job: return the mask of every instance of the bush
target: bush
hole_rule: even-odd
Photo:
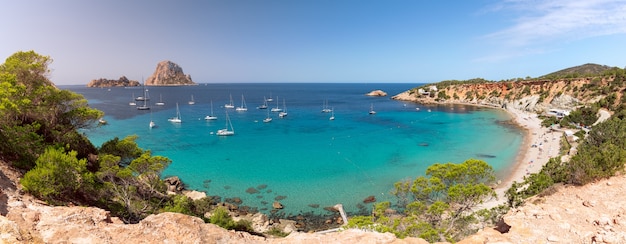
[[[93,184],[94,180],[94,175],[87,171],[85,159],[78,160],[76,157],[77,153],[73,151],[65,153],[64,149],[49,147],[45,151],[36,161],[35,167],[26,173],[20,182],[26,191],[42,199],[53,203],[59,200],[65,200],[75,196],[83,184]]]

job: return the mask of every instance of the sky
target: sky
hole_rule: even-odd
[[[80,0],[23,0],[19,1],[3,1],[0,17],[0,58],[2,62],[15,52],[32,50],[52,58],[50,78],[57,85],[86,84],[95,78],[117,79],[122,76],[139,81],[152,75],[158,62],[168,60],[178,64],[197,83],[291,82],[431,83],[446,80],[461,80],[480,78],[496,81],[524,77],[536,77],[566,68],[589,63],[620,67],[626,67],[626,0],[474,0],[470,1],[446,0],[220,0],[191,1],[135,0],[84,1]]]

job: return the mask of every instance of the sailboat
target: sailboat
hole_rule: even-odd
[[[373,110],[373,103],[371,103],[369,114],[371,115],[376,114],[376,111]]]
[[[143,101],[150,100],[149,95],[148,97],[146,93],[147,89],[145,88],[145,84],[144,82],[142,87],[144,91],[144,96],[139,96],[134,99],[137,101]]]
[[[160,98],[159,102],[156,102],[155,105],[160,106],[166,105],[165,104],[162,100],[162,94],[160,94]]]
[[[147,89],[144,88],[144,94],[143,105],[137,107],[138,110],[149,110],[150,108],[147,103],[149,99],[148,100]]]
[[[153,128],[157,127],[156,123],[153,121],[152,116],[152,112],[149,114],[151,115],[151,119],[149,124],[149,128]]]
[[[286,108],[285,101],[285,99],[283,99],[283,110],[279,113],[279,117],[283,118],[284,117],[288,115]]]
[[[330,115],[329,120],[335,120],[334,111],[333,107],[332,109],[331,107],[331,117]]]
[[[136,106],[136,102],[132,100],[131,101],[130,103],[129,101],[129,105],[132,106]],[[130,98],[134,99],[135,97],[134,98],[134,93],[132,93],[132,97]]]
[[[268,102],[272,102],[273,100],[271,92],[270,93],[269,99],[268,97],[266,101]]]
[[[217,117],[213,115],[213,104],[211,99],[211,114],[206,116],[205,119],[206,120],[217,120]]]
[[[323,105],[323,109],[320,111],[326,113],[332,112],[332,109],[328,108],[328,101],[326,100],[324,100]]]
[[[276,101],[277,99],[276,107],[271,109],[271,112],[280,112],[283,110],[279,107],[278,100],[278,95],[277,97]]]
[[[235,134],[234,129],[231,122],[227,111],[226,112],[226,128],[218,130],[216,133],[219,136],[230,136]],[[230,127],[230,131],[229,129]]]
[[[169,118],[168,121],[175,123],[180,123],[182,122],[179,109],[178,103],[176,103],[176,117]]]
[[[263,100],[263,104],[257,107],[257,109],[267,109],[268,107],[266,98],[264,96]]]
[[[225,104],[224,107],[227,108],[235,108],[232,97],[232,94],[230,94],[230,100],[229,104]]]
[[[265,123],[271,122],[272,120],[272,119],[269,114],[269,111],[267,111],[267,117],[262,121]]]
[[[191,100],[187,103],[190,105],[194,105],[195,103],[193,95],[191,95]]]
[[[247,108],[245,102],[244,96],[242,93],[242,103],[241,107],[238,107],[237,106],[236,111],[247,111]]]

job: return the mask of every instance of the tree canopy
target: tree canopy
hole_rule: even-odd
[[[104,116],[101,111],[90,108],[87,104],[87,100],[81,95],[65,90],[58,89],[47,77],[49,73],[48,65],[53,61],[50,57],[38,54],[33,51],[18,52],[7,58],[4,63],[0,65],[0,155],[10,160],[16,160],[17,166],[27,169],[32,168],[38,156],[44,152],[47,145],[70,146],[70,150],[76,151],[79,156],[84,157],[91,153],[95,153],[95,147],[82,135],[78,133],[77,129],[91,127],[98,118]]]
[[[372,216],[358,217],[350,220],[349,227],[373,228],[378,231],[391,232],[400,237],[411,236],[417,236],[433,242],[440,241],[455,241],[473,231],[472,227],[478,220],[473,210],[477,205],[496,196],[495,192],[488,186],[495,181],[495,173],[492,167],[482,160],[469,159],[460,164],[447,163],[431,165],[426,171],[425,176],[418,176],[413,181],[409,179],[395,183],[392,193],[398,198],[397,207],[404,213],[400,216],[393,214],[397,211],[390,210],[391,206],[390,202],[383,202],[375,205]]]

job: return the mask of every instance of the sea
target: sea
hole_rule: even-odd
[[[457,105],[425,105],[403,101],[391,100],[392,96],[421,85],[404,83],[208,83],[195,86],[160,87],[146,87],[149,110],[140,110],[128,104],[136,97],[144,95],[144,87],[89,88],[82,86],[60,86],[85,96],[91,107],[104,111],[107,124],[82,130],[96,146],[115,137],[138,136],[137,143],[142,148],[173,160],[161,177],[178,176],[185,183],[187,188],[225,199],[239,198],[244,205],[264,213],[274,213],[272,205],[276,200],[283,205],[282,213],[288,215],[303,214],[324,214],[326,207],[342,204],[348,213],[361,213],[370,211],[373,203],[364,203],[364,199],[373,196],[377,202],[397,200],[391,193],[394,183],[424,175],[426,168],[435,163],[460,163],[471,158],[484,160],[492,166],[501,178],[508,174],[518,155],[524,136],[521,129],[511,124],[511,116],[503,110],[480,107]],[[245,106],[249,109],[244,112],[224,108],[231,96],[236,107]],[[235,133],[231,136],[217,136],[216,131],[231,126]],[[372,97],[364,94],[377,89],[387,92],[390,96]],[[285,108],[288,114],[283,118],[268,110],[275,107]],[[176,116],[177,105],[183,122],[175,125],[167,119]],[[266,109],[257,109],[267,98],[273,98]],[[212,112],[219,119],[211,121],[203,119]],[[320,112],[325,107],[332,109],[332,113]],[[158,125],[153,128],[148,127],[151,120]],[[271,122],[263,122],[269,115]],[[166,105],[155,106],[160,101]],[[195,104],[188,104],[193,97]],[[136,100],[137,106],[144,103]]]

